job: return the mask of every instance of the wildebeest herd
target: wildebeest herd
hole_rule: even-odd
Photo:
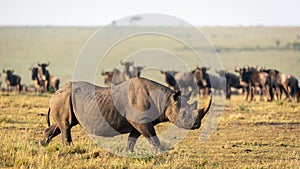
[[[253,101],[255,99],[254,95],[258,93],[261,101],[265,100],[272,101],[275,99],[282,99],[284,94],[285,99],[300,101],[300,91],[297,77],[283,73],[278,70],[270,68],[256,67],[249,66],[237,67],[231,72],[224,70],[214,70],[214,73],[209,72],[210,67],[201,66],[203,67],[196,66],[191,72],[184,72],[172,70],[167,70],[161,69],[161,74],[165,75],[165,85],[171,89],[176,91],[180,91],[184,93],[188,91],[198,91],[201,96],[209,94],[212,91],[218,94],[225,94],[227,99],[231,99],[232,91],[236,94],[241,93],[238,89],[241,89],[243,94],[246,93],[245,100]],[[51,74],[47,68],[50,63],[37,63],[37,66],[33,66],[29,67],[33,84],[28,86],[21,83],[21,77],[14,73],[14,69],[10,70],[3,69],[3,73],[6,74],[5,80],[6,88],[7,89],[1,88],[2,91],[10,92],[14,87],[16,91],[43,93],[51,91],[54,92],[59,89],[60,79]],[[125,81],[135,77],[140,77],[141,72],[146,66],[135,66],[133,61],[125,61],[121,60],[120,64],[124,67],[123,71],[116,68],[110,71],[102,71],[101,75],[103,76],[104,84],[108,86],[112,85],[117,85]]]
[[[215,74],[209,73],[210,67],[201,66],[203,67],[196,66],[196,68],[189,72],[183,72],[171,70],[161,70],[161,74],[165,75],[165,85],[171,89],[176,91],[180,91],[184,93],[188,91],[199,91],[201,95],[206,95],[213,91],[217,94],[225,94],[227,99],[230,99],[234,89],[236,94],[240,88],[242,92],[247,94],[245,100],[253,101],[256,93],[260,94],[260,100],[272,101],[276,98],[277,100],[282,99],[282,95],[285,94],[285,99],[300,101],[300,90],[297,78],[293,76],[281,72],[275,69],[259,67],[246,66],[240,67],[236,67],[233,73],[225,70],[215,70]],[[125,62],[121,61],[121,64],[124,65],[124,70],[113,69],[112,71],[103,71],[102,75],[104,78],[104,83],[109,86],[112,84],[117,85],[133,77],[140,77],[140,74],[144,66],[134,66],[134,62]],[[132,65],[132,71],[129,70]]]
[[[3,73],[6,74],[5,81],[6,86],[6,90],[2,88],[2,92],[3,91],[11,92],[13,90],[13,86],[17,92],[22,92],[20,91],[29,92],[44,93],[49,91],[51,90],[54,92],[59,89],[60,79],[50,74],[49,70],[46,68],[50,65],[49,61],[48,63],[37,63],[37,66],[30,65],[32,66],[28,68],[31,73],[31,80],[33,81],[33,85],[29,85],[29,86],[22,84],[21,83],[21,77],[18,75],[14,74],[14,69],[10,70],[10,69],[7,70],[3,69]]]

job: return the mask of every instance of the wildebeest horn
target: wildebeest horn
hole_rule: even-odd
[[[203,119],[206,114],[209,110],[212,102],[212,95],[210,92],[210,99],[208,104],[202,108],[198,110],[200,120],[201,119]]]
[[[124,65],[123,59],[121,59],[120,62],[121,65]]]
[[[32,71],[33,70],[33,66],[32,64],[30,68],[29,66],[29,70]]]
[[[7,70],[3,69],[3,73],[6,73],[6,71]]]
[[[37,65],[40,66],[41,66],[40,62],[37,62]]]
[[[13,70],[12,68],[11,73],[14,73],[14,69]]]
[[[47,68],[50,64],[50,63],[49,61],[46,65]]]

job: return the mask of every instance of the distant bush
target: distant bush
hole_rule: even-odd
[[[298,42],[294,42],[292,45],[293,50],[299,50],[300,52],[300,43]]]

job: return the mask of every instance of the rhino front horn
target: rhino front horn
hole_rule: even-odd
[[[200,108],[198,112],[199,112],[199,118],[202,119],[203,119],[205,115],[206,115],[209,110],[211,106],[212,100],[212,93],[210,93],[210,99],[208,104],[202,108]]]

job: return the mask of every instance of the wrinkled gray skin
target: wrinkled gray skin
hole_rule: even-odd
[[[62,132],[62,141],[68,145],[71,143],[71,128],[79,123],[89,134],[100,136],[109,137],[121,134],[130,133],[128,139],[127,150],[133,151],[134,146],[139,136],[142,135],[158,150],[163,151],[161,147],[154,128],[156,124],[169,121],[181,128],[188,129],[196,129],[200,128],[201,120],[209,110],[212,98],[210,100],[209,104],[203,108],[197,109],[197,103],[189,105],[186,98],[181,96],[180,92],[175,92],[164,86],[148,79],[140,78],[133,78],[113,88],[108,87],[100,87],[84,82],[78,82],[68,83],[59,89],[53,96],[50,101],[50,107],[48,113],[48,124],[50,127],[45,131],[45,138],[41,143],[46,146],[51,139]],[[50,126],[49,116],[50,110],[55,123]]]

